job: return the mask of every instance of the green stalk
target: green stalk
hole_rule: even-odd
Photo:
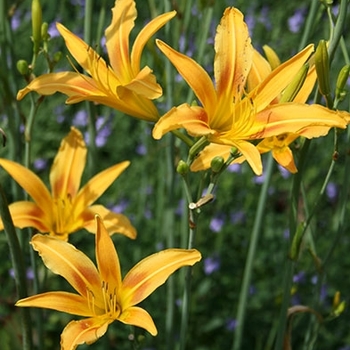
[[[23,257],[20,245],[13,223],[8,207],[7,201],[1,185],[0,186],[0,215],[4,225],[5,232],[9,246],[10,254],[15,274],[15,279],[18,297],[19,299],[27,297],[26,276],[26,271]],[[33,348],[32,339],[32,331],[30,314],[30,310],[26,308],[21,308],[22,333],[23,339],[22,343],[23,345],[23,350],[30,350]]]
[[[274,161],[270,153],[269,154],[267,163],[265,169],[265,179],[261,189],[254,224],[251,235],[243,277],[238,304],[238,308],[236,317],[237,325],[234,334],[232,350],[240,350],[242,345],[242,337],[246,312],[246,308],[250,282],[254,263],[257,244],[261,230],[261,226],[264,213],[268,190],[270,184]]]
[[[89,141],[90,139],[89,146],[89,151],[88,155],[89,157],[89,162],[88,167],[90,177],[94,172],[95,162],[97,159],[97,150],[95,142],[96,136],[96,107],[92,102],[86,101],[85,103],[86,109],[88,116],[88,127]],[[93,0],[86,0],[85,4],[84,27],[84,40],[87,44],[91,45],[92,37],[92,28]]]

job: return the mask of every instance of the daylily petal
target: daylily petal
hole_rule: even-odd
[[[124,310],[139,303],[146,298],[157,288],[164,283],[171,274],[182,266],[191,266],[201,259],[201,255],[197,250],[171,249],[167,249],[147,257],[134,266],[127,274],[123,280],[123,284],[121,292],[121,301]]]
[[[139,307],[130,307],[119,316],[118,320],[126,324],[133,325],[144,329],[148,331],[152,336],[156,336],[158,332],[157,331],[156,327],[152,318],[149,313],[145,310]]]
[[[40,207],[36,203],[25,201],[19,201],[9,205],[10,212],[14,225],[19,228],[32,227],[36,229],[40,232],[50,232],[50,221],[48,217],[46,212],[42,211]],[[0,230],[4,229],[2,222],[0,218]]]
[[[27,168],[15,162],[5,159],[0,159],[0,164],[20,186],[28,193],[40,208],[44,208],[48,211],[47,214],[50,215],[51,208],[52,202],[51,196],[46,187],[39,177]]]
[[[101,318],[91,318],[85,319],[78,321],[72,321],[66,326],[61,335],[61,350],[74,350],[77,346],[85,343],[87,344],[91,344],[93,343],[105,334],[108,328],[109,324],[113,322],[113,319],[104,318],[100,317]]]
[[[17,95],[17,99],[20,100],[28,94],[29,92],[34,91],[41,95],[51,95],[57,92],[60,92],[70,97],[65,103],[77,103],[86,100],[91,100],[95,101],[97,97],[102,99],[107,97],[97,86],[96,83],[92,78],[73,72],[59,72],[57,73],[52,73],[41,75],[33,80],[24,88],[18,91]]]
[[[224,94],[224,99],[229,99],[231,104],[235,95],[240,96],[245,87],[246,79],[252,63],[253,50],[247,26],[243,20],[243,14],[238,10],[234,8],[227,8],[224,13],[220,23],[217,29],[217,33],[215,37],[215,50],[216,52],[214,64],[214,72],[217,92],[220,99]]]
[[[18,300],[15,305],[21,307],[34,307],[45,308],[68,313],[70,314],[82,316],[89,317],[93,316],[98,311],[102,312],[102,310],[91,310],[86,299],[80,295],[75,294],[66,292],[48,292],[46,293],[39,294],[22,299]]]
[[[191,136],[200,136],[207,135],[215,133],[215,131],[210,129],[208,123],[208,119],[207,115],[205,111],[202,107],[194,106],[190,106],[187,104],[183,104],[178,107],[174,107],[168,112],[160,118],[160,119],[155,125],[153,129],[152,134],[155,139],[159,139],[166,133],[173,130],[181,128],[185,128]]]
[[[256,146],[249,142],[239,140],[235,143],[235,147],[240,151],[249,164],[252,169],[256,175],[260,176],[262,173],[263,168],[260,154]]]
[[[162,27],[171,19],[176,15],[176,11],[172,11],[170,12],[164,13],[158,16],[145,25],[139,33],[134,42],[131,53],[131,60],[132,70],[135,74],[139,69],[141,57],[142,52],[148,40]]]
[[[134,22],[137,16],[136,6],[134,0],[117,0],[112,10],[112,20],[110,26],[105,31],[106,41],[106,45],[109,57],[110,64],[121,83],[123,85],[129,82],[137,72],[132,72],[130,63],[129,40],[130,33],[134,26]]]
[[[60,275],[66,279],[79,294],[87,298],[90,290],[94,295],[95,301],[98,305],[99,300],[98,300],[101,288],[101,281],[97,270],[94,264],[87,256],[70,244],[64,241],[45,235],[36,234],[32,239],[31,243],[33,247],[39,254],[42,258],[45,265],[54,273]],[[103,308],[103,299],[100,306]]]
[[[211,162],[214,157],[219,156],[223,157],[225,161],[226,161],[230,154],[232,149],[232,146],[211,143],[202,150],[198,156],[192,163],[190,169],[190,170],[194,172],[204,170],[210,168]]]
[[[194,60],[189,57],[178,52],[160,40],[157,39],[156,42],[159,49],[163,52],[176,68],[181,75],[193,90],[195,94],[209,114],[213,114],[215,111],[217,100],[217,96],[211,79],[207,72]]]
[[[92,75],[90,69],[91,67],[91,63],[97,55],[102,63],[100,66],[103,71],[100,75],[104,75],[108,68],[106,62],[92,48],[80,38],[76,35],[70,31],[63,25],[60,23],[56,23],[57,29],[64,39],[65,40],[65,44],[71,54],[74,58],[79,64],[88,74]]]
[[[293,102],[301,103],[305,103],[307,100],[315,85],[315,84],[317,77],[315,66],[313,65],[309,70],[306,78],[304,82],[304,83],[294,99],[293,98]]]
[[[113,293],[118,294],[122,283],[121,273],[119,260],[118,255],[111,238],[103,224],[103,223],[100,217],[96,216],[96,220],[97,230],[95,238],[96,255],[96,259],[98,268],[100,275],[101,280],[108,284],[107,285],[106,288]]]
[[[128,89],[132,91],[136,94],[146,97],[149,99],[154,99],[160,97],[162,94],[162,89],[160,85],[156,81],[156,77],[152,73],[151,69],[148,67],[144,67],[137,75],[137,76],[128,83],[123,86],[118,87],[118,95],[121,95],[121,92],[120,88],[124,88]]]
[[[251,91],[257,86],[270,74],[272,70],[270,65],[266,59],[256,50],[254,50],[253,55],[253,61],[252,66],[247,79],[247,92]]]
[[[81,188],[76,197],[74,201],[74,206],[76,206],[78,212],[82,212],[85,208],[89,206],[98,198],[102,195],[105,191],[128,166],[129,166],[130,162],[128,161],[124,161],[106,169],[96,175],[92,178]]]
[[[339,112],[330,110],[325,107],[318,105],[311,105],[292,103],[284,103],[272,105],[256,115],[257,125],[265,125],[264,129],[259,131],[257,126],[257,129],[252,128],[252,138],[255,133],[259,133],[259,138],[264,138],[285,133],[286,132],[301,134],[306,137],[316,137],[312,127],[313,125],[317,127],[329,127],[346,128],[346,122]],[[324,128],[317,128],[318,131],[324,131]],[[319,136],[325,135],[323,133]],[[310,134],[306,131],[310,131]]]
[[[258,112],[262,110],[272,102],[286,87],[292,80],[299,71],[302,66],[307,60],[313,52],[313,45],[309,45],[303,50],[281,65],[271,72],[269,76],[260,84],[252,91],[247,95],[253,100]]]
[[[135,227],[131,223],[129,219],[123,214],[115,213],[105,207],[101,205],[94,205],[89,207],[87,215],[86,210],[83,214],[84,220],[84,228],[88,230],[89,232],[96,233],[96,227],[95,216],[96,214],[101,217],[105,227],[109,234],[118,233],[122,234],[132,239],[135,239],[137,234]]]
[[[274,149],[272,152],[273,157],[277,162],[278,163],[292,173],[296,173],[297,169],[294,162],[293,154],[290,148],[289,147],[285,147],[282,149]]]
[[[72,127],[70,133],[62,140],[61,145],[55,158],[50,173],[50,180],[53,198],[64,198],[68,196],[71,198],[75,197],[79,189],[82,174],[85,167],[87,150],[81,133],[76,128]]]

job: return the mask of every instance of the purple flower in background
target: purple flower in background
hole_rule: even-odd
[[[235,212],[231,214],[230,218],[232,223],[235,224],[239,224],[244,222],[246,216],[244,211],[242,210]]]
[[[278,165],[278,169],[282,177],[285,179],[289,178],[291,175],[291,173],[286,169],[279,164]]]
[[[56,27],[56,22],[60,22],[60,20],[56,20],[52,22],[51,22],[48,27],[48,33],[52,39],[53,38],[60,37],[60,33],[58,31]]]
[[[34,273],[32,268],[27,268],[26,271],[26,278],[29,280],[33,280],[34,278]],[[9,274],[11,278],[15,279],[15,272],[13,268],[12,267],[9,271]]]
[[[143,144],[138,144],[136,148],[136,153],[139,155],[143,156],[147,154],[147,147]]]
[[[47,168],[47,160],[42,158],[38,158],[34,160],[33,166],[35,170],[39,171],[43,170]]]
[[[336,201],[338,194],[338,188],[336,184],[332,182],[329,182],[326,187],[326,194],[329,200],[333,203]]]
[[[241,170],[241,164],[235,163],[231,163],[227,168],[228,171],[232,173],[239,173]]]
[[[99,117],[96,122],[96,126],[97,132],[96,136],[95,141],[97,147],[101,147],[105,145],[111,133],[111,128],[109,123],[105,123],[104,118],[100,117]]]
[[[209,257],[204,260],[204,271],[206,275],[209,275],[216,271],[220,268],[220,260],[218,256],[216,255],[212,255],[214,256]]]
[[[221,217],[215,217],[213,218],[212,218],[209,226],[212,231],[216,233],[220,232],[224,223],[224,219]]]
[[[301,27],[304,22],[305,16],[305,9],[303,8],[301,9],[297,9],[294,13],[288,20],[288,26],[289,30],[293,33],[298,33]]]
[[[129,201],[124,199],[117,204],[110,207],[110,210],[116,213],[123,213],[129,205]]]
[[[269,18],[269,7],[264,5],[260,11],[260,15],[258,18],[258,22],[264,25],[267,30],[270,30],[272,27],[271,22]]]
[[[296,283],[304,283],[305,281],[305,273],[304,271],[300,271],[300,272],[293,276],[293,282]]]
[[[228,319],[226,322],[226,328],[228,331],[232,331],[236,329],[238,323],[237,320],[233,319]]]
[[[88,115],[86,111],[84,110],[79,110],[75,115],[73,119],[72,124],[77,127],[87,126],[88,122]]]

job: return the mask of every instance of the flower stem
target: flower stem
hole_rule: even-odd
[[[237,350],[241,349],[242,336],[244,327],[247,300],[251,278],[255,257],[256,248],[261,230],[261,225],[265,208],[266,201],[272,173],[274,161],[270,153],[265,169],[265,178],[259,197],[258,205],[249,245],[247,258],[245,266],[238,304],[237,317],[236,315],[237,326],[235,330],[232,349]]]
[[[14,269],[18,298],[23,298],[27,297],[26,274],[23,257],[20,245],[13,223],[8,207],[7,201],[1,185],[0,186],[0,215],[3,222],[6,235],[9,246],[12,263]],[[25,308],[21,308],[21,313],[23,344],[23,350],[30,350],[33,348],[32,341],[32,333],[29,309]]]

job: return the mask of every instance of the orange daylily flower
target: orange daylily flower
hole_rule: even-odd
[[[96,229],[94,217],[96,213],[103,218],[110,234],[117,232],[134,239],[136,235],[136,231],[126,216],[113,212],[101,205],[92,205],[124,170],[129,166],[130,162],[125,161],[108,168],[96,175],[79,190],[81,178],[85,166],[87,150],[82,135],[76,128],[72,127],[70,133],[63,139],[59,150],[56,156],[50,172],[51,194],[38,176],[25,167],[15,162],[5,159],[0,159],[0,164],[12,177],[32,198],[35,202],[25,201],[14,202],[9,206],[10,212],[15,226],[20,228],[33,227],[42,233],[46,233],[66,241],[69,234],[84,228],[94,233]],[[0,219],[0,231],[4,225]]]
[[[248,31],[241,12],[234,8],[227,8],[217,29],[215,41],[215,57],[214,64],[215,86],[205,70],[194,60],[176,51],[158,39],[157,44],[160,49],[173,64],[192,89],[200,102],[201,106],[192,106],[185,104],[173,108],[159,119],[153,130],[154,139],[160,139],[165,133],[182,127],[191,135],[196,137],[205,136],[210,143],[204,150],[207,157],[202,158],[202,151],[191,167],[193,171],[208,168],[211,164],[206,159],[211,159],[218,155],[217,150],[229,152],[232,147],[236,148],[248,162],[256,174],[260,175],[262,171],[262,165],[260,152],[252,142],[286,133],[302,133],[306,137],[313,137],[320,136],[319,131],[333,127],[346,128],[346,121],[337,112],[329,110],[322,106],[291,102],[276,104],[272,103],[291,82],[302,66],[308,59],[313,51],[313,45],[310,45],[273,71],[253,89],[249,93],[245,91],[248,75],[252,67],[254,50],[252,46]]]
[[[105,61],[95,50],[61,24],[57,23],[57,28],[64,39],[67,47],[74,58],[90,76],[83,75],[78,72],[62,72],[46,74],[39,76],[23,89],[18,92],[17,98],[21,99],[32,90],[42,95],[49,95],[60,92],[68,96],[66,103],[71,104],[86,100],[106,105],[135,117],[149,121],[156,121],[159,117],[158,112],[152,100],[162,95],[162,90],[151,70],[148,66],[140,69],[141,54],[148,40],[177,13],[174,11],[163,14],[150,21],[140,32],[136,38],[129,54],[129,39],[130,33],[134,26],[134,22],[137,16],[135,1],[131,0],[117,0],[112,11],[112,22],[105,32],[106,38],[106,45],[109,57],[109,66]]]
[[[51,237],[38,234],[32,238],[31,243],[34,249],[39,252],[45,265],[55,273],[64,277],[79,294],[60,291],[49,292],[22,299],[17,302],[15,306],[47,308],[85,317],[84,319],[77,321],[71,321],[64,329],[61,336],[61,350],[73,350],[80,344],[86,343],[91,344],[104,335],[108,327],[113,321],[117,320],[123,323],[143,328],[153,335],[157,335],[157,330],[152,318],[148,312],[142,308],[136,306],[162,285],[173,272],[183,266],[191,266],[201,259],[201,255],[197,250],[173,249],[164,250],[143,259],[130,270],[122,280],[118,255],[111,239],[103,224],[102,220],[97,216],[96,250],[95,248],[97,266],[84,254],[69,243]]]

